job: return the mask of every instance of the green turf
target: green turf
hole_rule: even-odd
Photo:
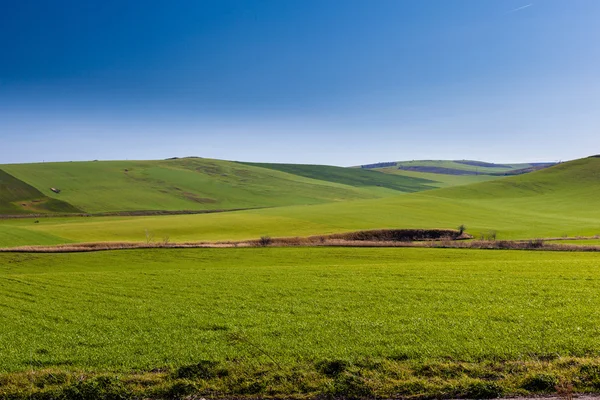
[[[404,192],[416,192],[430,189],[436,186],[434,180],[425,179],[406,175],[397,175],[383,174],[378,171],[365,169],[345,168],[333,166],[321,165],[283,164],[261,163],[243,163],[249,165],[276,170],[310,178],[353,186],[360,187],[371,187],[375,186],[387,188]]]
[[[464,185],[494,180],[503,178],[501,177],[503,176],[479,174],[481,175],[457,175],[443,174],[423,172],[402,170],[392,167],[385,168],[379,168],[375,170],[385,173],[415,178],[425,179],[433,182],[428,184],[430,185],[439,188]]]
[[[66,201],[89,213],[148,210],[209,210],[266,207],[286,205],[315,204],[336,201],[378,198],[400,193],[394,190],[375,184],[369,187],[353,184],[350,175],[355,174],[359,183],[363,182],[362,171],[356,171],[348,174],[348,179],[343,183],[339,183],[308,178],[283,172],[233,162],[195,158],[156,161],[122,161],[76,162],[32,164],[14,164],[0,166],[6,171],[42,192],[46,196]],[[397,188],[402,188],[405,182],[409,191],[417,190],[421,181],[403,177],[395,177],[391,179],[387,174],[371,173],[387,182],[398,182]],[[51,187],[60,188],[61,194],[52,193]]]
[[[434,167],[445,168],[453,170],[478,172],[482,174],[501,173],[522,169],[529,168],[534,165],[526,163],[506,164],[497,164],[483,163],[480,165],[469,164],[473,161],[465,160],[468,163],[452,160],[414,160],[412,161],[401,161],[397,163],[398,166],[411,167],[416,167],[420,166],[427,167]],[[473,163],[480,163],[476,161]]]
[[[388,357],[402,352],[413,358],[434,358],[450,356],[466,361],[483,357],[515,358],[528,353],[555,352],[564,355],[598,354],[596,339],[600,337],[598,309],[600,277],[595,254],[409,249],[214,249],[126,251],[62,255],[0,254],[1,304],[10,305],[2,311],[1,370],[28,369],[31,355],[49,365],[68,361],[77,367],[150,368],[166,363],[182,364],[198,359],[221,359],[244,351],[226,342],[227,331],[243,332],[280,359],[378,356]],[[541,325],[547,324],[547,338],[541,339]]]
[[[357,365],[371,365],[371,385],[389,397],[394,394],[377,382],[400,382],[408,377],[385,362],[415,362],[423,368],[431,363],[448,362],[460,367],[461,361],[483,366],[493,383],[493,362],[518,362],[521,374],[525,363],[544,357],[597,357],[600,353],[600,275],[598,254],[437,249],[362,249],[302,248],[246,249],[140,250],[77,254],[0,254],[0,372],[45,370],[119,372],[176,368],[206,360],[219,363],[235,374],[236,364],[257,374],[254,379],[278,379],[280,390],[313,391],[302,383],[313,380],[320,361],[339,360]],[[222,382],[244,395],[236,376]],[[266,385],[254,393],[269,393]],[[435,377],[436,371],[420,373]],[[426,387],[418,386],[412,390],[426,391]]]
[[[68,241],[143,241],[147,229],[157,238],[169,237],[172,241],[250,239],[262,236],[300,236],[379,228],[455,228],[462,224],[466,225],[468,231],[476,236],[489,231],[496,231],[498,239],[524,239],[541,237],[592,236],[600,233],[600,188],[598,184],[600,171],[600,158],[588,158],[567,163],[525,175],[504,178],[493,181],[371,200],[352,201],[308,206],[295,206],[205,215],[159,216],[151,217],[50,219],[34,224],[29,221],[1,221],[0,226],[15,226],[35,232],[61,237]]]
[[[55,212],[60,213],[64,213],[81,212],[66,202],[54,199],[48,197],[32,186],[20,180],[0,169],[0,214],[16,214],[47,213]]]
[[[5,247],[12,247],[32,244],[47,245],[52,245],[71,242],[70,240],[47,233],[43,232],[26,229],[12,225],[0,225],[0,243]],[[26,219],[29,223],[34,224],[36,220],[30,219]]]

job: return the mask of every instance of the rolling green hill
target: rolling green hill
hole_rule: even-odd
[[[142,241],[146,230],[151,230],[158,238],[168,236],[174,241],[193,240],[219,240],[256,238],[262,235],[279,236],[301,236],[378,228],[454,228],[465,223],[469,232],[475,235],[493,230],[497,232],[498,239],[513,239],[570,236],[592,236],[600,233],[600,158],[588,158],[565,163],[537,172],[471,185],[433,190],[378,199],[349,201],[338,203],[294,206],[216,214],[142,217],[49,219],[33,225],[30,221],[3,221],[0,226],[14,226],[37,233],[61,237],[68,241],[118,241],[125,240]]]
[[[35,188],[20,180],[0,169],[0,214],[40,213],[48,213],[57,212],[64,213],[81,212],[78,209],[63,201],[46,196]]]
[[[358,187],[383,187],[404,192],[415,192],[430,189],[435,186],[436,181],[412,176],[403,176],[406,178],[401,180],[374,170],[347,168],[333,166],[321,165],[285,164],[261,163],[243,163],[245,164],[284,172],[309,178]]]
[[[474,175],[466,175],[448,174],[428,172],[422,172],[398,169],[397,167],[389,167],[387,168],[378,168],[373,170],[385,173],[390,174],[415,178],[424,179],[431,181],[428,185],[438,188],[466,185],[470,184],[495,180],[503,178],[503,176],[482,174]]]
[[[389,173],[394,170],[449,175],[469,176],[486,175],[498,176],[522,174],[545,168],[554,165],[554,163],[530,163],[500,164],[469,160],[413,160],[409,161],[387,162],[374,164],[362,165],[361,169],[371,169]]]
[[[27,187],[30,193],[15,197],[0,198],[0,213],[26,213],[40,210],[41,206],[32,207],[28,204],[14,203],[14,200],[43,199],[47,211],[98,213],[149,210],[215,210],[315,204],[337,201],[380,198],[401,193],[433,188],[426,185],[427,181],[410,177],[393,176],[374,171],[366,171],[333,167],[319,167],[328,170],[324,173],[300,174],[233,162],[198,158],[184,158],[158,161],[117,161],[22,164],[4,165],[0,167],[15,178],[5,184],[7,193],[23,191],[22,187]],[[334,178],[328,178],[330,170],[335,170],[337,174]],[[51,191],[51,187],[61,189],[58,194]]]

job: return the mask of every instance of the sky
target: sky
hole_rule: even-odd
[[[0,163],[111,159],[155,159],[189,156],[248,161],[326,164],[347,166],[387,161],[422,159],[471,159],[498,162],[564,161],[600,153],[600,0],[200,0],[87,0],[21,0],[3,2],[0,17]]]

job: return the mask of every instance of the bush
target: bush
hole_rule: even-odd
[[[271,245],[273,241],[271,237],[269,236],[261,236],[258,242],[260,246],[261,246],[265,247]]]
[[[534,240],[530,240],[527,244],[528,248],[531,248],[536,249],[544,247],[544,243],[543,239],[532,239]]]

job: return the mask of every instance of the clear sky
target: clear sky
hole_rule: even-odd
[[[104,159],[155,159],[189,155],[235,160],[350,165],[408,159],[475,159],[498,162],[571,160],[600,152],[600,0],[251,0],[241,1],[219,0],[105,0],[67,1],[21,0],[3,2],[0,18],[0,163]]]

